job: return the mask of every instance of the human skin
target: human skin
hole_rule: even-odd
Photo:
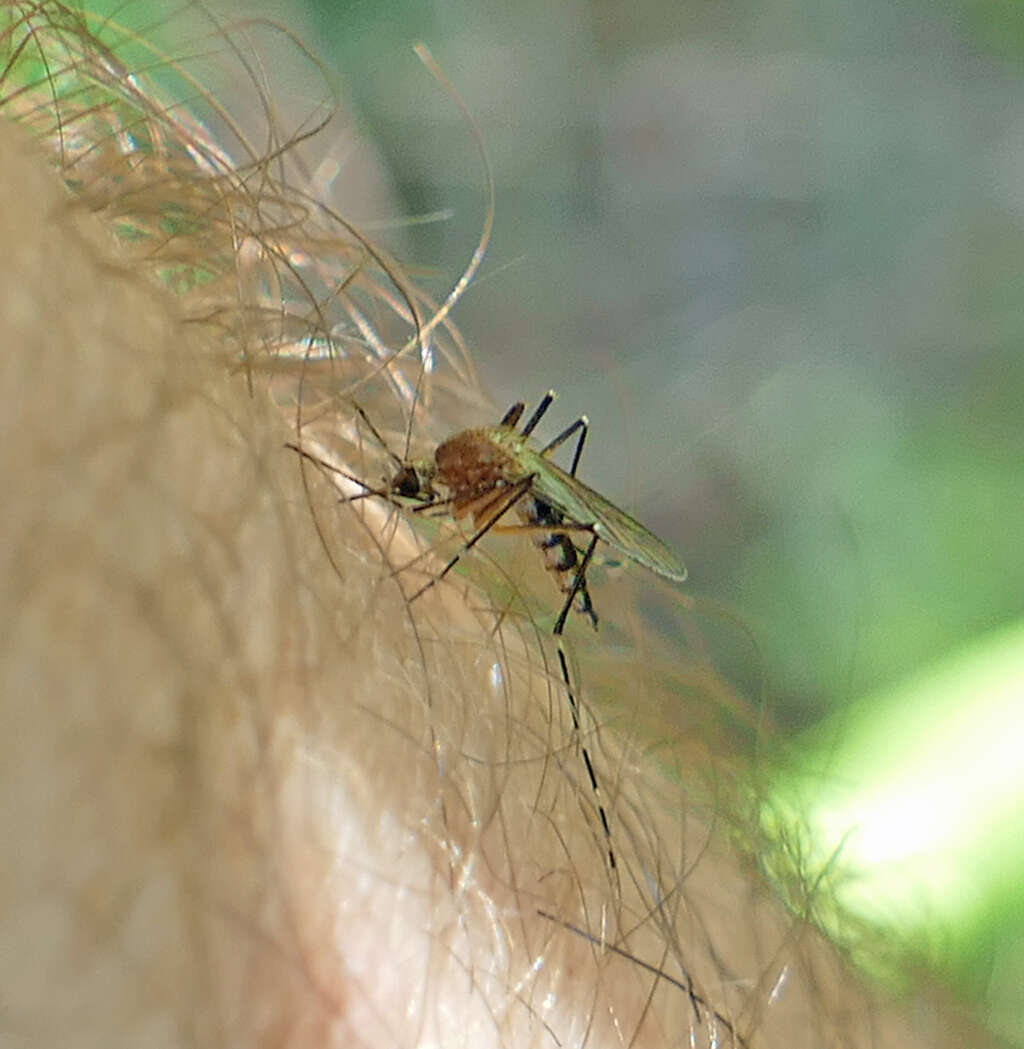
[[[5,851],[0,918],[0,1030],[8,1046],[451,1046],[925,1046],[984,1045],[931,996],[918,997],[914,1022],[864,988],[808,923],[783,908],[716,821],[643,739],[610,728],[594,737],[618,866],[610,872],[571,734],[561,681],[542,630],[527,617],[493,620],[489,594],[461,578],[409,602],[398,566],[417,548],[385,504],[339,504],[335,485],[284,447],[296,436],[265,378],[242,375],[220,337],[184,319],[182,307],[116,251],[101,223],[75,205],[40,150],[19,129],[0,123],[0,173],[9,207],[0,208],[0,309],[7,347],[0,357],[4,411],[0,667],[0,814]],[[688,739],[676,751],[714,766],[716,757]],[[581,681],[599,673],[580,642]]]

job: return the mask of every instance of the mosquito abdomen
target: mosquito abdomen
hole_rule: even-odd
[[[541,499],[529,498],[521,505],[520,515],[528,525],[538,528],[552,528],[550,532],[539,531],[533,535],[533,542],[544,554],[545,566],[555,576],[560,592],[568,595],[576,585],[576,578],[580,563],[580,554],[570,536],[556,529],[564,523],[564,515]],[[575,604],[576,610],[589,618],[596,630],[598,623],[598,618],[594,609],[584,580],[579,586]]]

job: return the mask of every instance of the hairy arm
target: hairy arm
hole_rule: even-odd
[[[254,392],[210,333],[183,324],[178,305],[114,256],[99,225],[78,210],[22,132],[0,124],[3,353],[0,357],[4,411],[0,665],[2,813],[5,853],[0,930],[1,1027],[6,1045],[569,1046],[573,1045],[930,1046],[965,1044],[929,1003],[913,1025],[870,997],[808,925],[786,912],[714,829],[715,813],[688,810],[685,793],[642,748],[607,739],[601,752],[622,877],[610,878],[571,742],[558,679],[541,633],[495,621],[465,586],[437,587],[411,606],[383,563],[397,560],[393,522],[380,507],[339,507],[334,487],[283,448],[293,435],[258,380]]]

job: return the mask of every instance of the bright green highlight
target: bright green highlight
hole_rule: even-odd
[[[1024,854],[1024,638],[1024,622],[890,692],[865,701],[853,722],[841,727],[836,753],[816,749],[823,778],[809,818],[828,850],[849,833],[843,853],[847,863],[876,873],[849,902],[867,906],[878,889],[889,906],[910,916],[926,909],[951,921],[963,920],[985,895],[987,875],[978,865],[999,865],[1007,847]]]
[[[829,879],[840,909],[879,923],[922,952],[970,997],[979,996],[988,1004],[992,1022],[1010,1036],[1024,1038],[1024,988],[1011,976],[1024,970],[1024,621],[967,647],[904,684],[871,697],[810,735],[779,793],[787,799],[781,806],[805,825],[808,871],[824,869],[833,860],[845,876]]]

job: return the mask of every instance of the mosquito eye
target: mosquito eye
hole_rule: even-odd
[[[410,467],[405,467],[398,475],[393,483],[393,488],[399,495],[407,497],[415,497],[421,493],[421,484],[418,475],[414,469]]]

